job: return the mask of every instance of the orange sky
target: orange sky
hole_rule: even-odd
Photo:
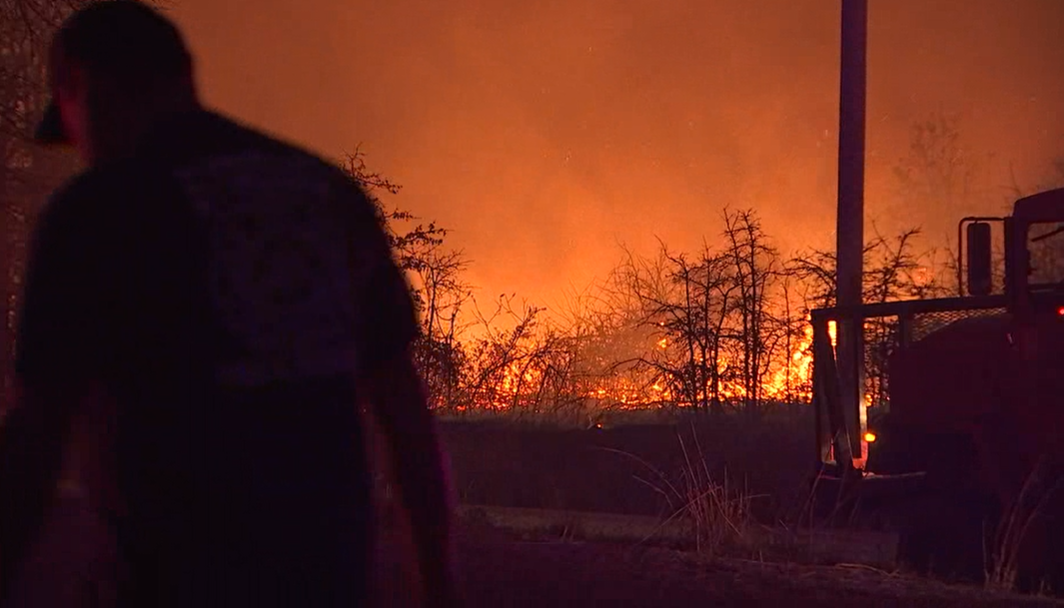
[[[396,204],[453,229],[452,242],[471,258],[470,279],[487,299],[506,291],[554,306],[566,289],[580,288],[612,266],[621,242],[649,251],[658,236],[678,249],[717,239],[723,205],[757,207],[782,249],[833,243],[837,114],[839,1],[821,0],[465,0],[176,0],[174,11],[198,57],[205,96],[216,107],[334,158],[361,143],[370,166],[403,185]],[[934,209],[895,210],[891,169],[905,152],[910,125],[937,110],[961,115],[964,143],[980,156],[994,154],[979,177],[987,189],[971,212],[1001,211],[1011,165],[1022,187],[1032,187],[1050,177],[1050,163],[1064,156],[1064,5],[1060,0],[870,0],[867,215],[881,222],[927,223],[936,219]]]

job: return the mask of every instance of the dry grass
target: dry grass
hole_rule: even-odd
[[[730,485],[726,468],[719,482],[711,475],[696,433],[692,430],[695,451],[692,455],[680,434],[678,438],[685,462],[682,477],[682,489],[687,500],[682,507],[696,528],[696,537],[699,550],[714,553],[722,547],[746,544],[749,530],[754,522],[750,505],[757,496],[751,495],[746,484],[740,488]]]
[[[838,563],[821,548],[804,545],[844,543],[825,536],[839,526],[853,525],[854,503],[829,518],[835,525],[825,524],[822,516],[814,516],[814,499],[821,479],[809,484],[806,441],[792,440],[805,421],[759,421],[755,424],[726,417],[690,425],[609,426],[602,432],[540,429],[506,426],[447,425],[448,447],[457,450],[455,475],[464,492],[463,502],[491,506],[635,514],[658,518],[660,528],[642,538],[642,544],[652,544],[670,524],[694,530],[689,547],[696,547],[702,555],[764,558],[792,563]],[[1033,477],[1024,485],[1024,496],[984,540],[985,583],[988,590],[997,593],[1015,589],[1023,568],[1022,540],[1038,533],[1035,524],[1042,502],[1031,498],[1045,481]],[[572,536],[573,528],[563,526],[554,538]],[[872,565],[861,556],[848,560]],[[895,567],[885,563],[880,568],[891,573]]]
[[[697,606],[770,606],[779,605],[881,608],[903,606],[917,608],[1006,608],[1062,606],[1061,602],[986,590],[974,586],[950,585],[921,577],[863,565],[843,564],[828,566],[699,555],[690,552],[612,542],[527,542],[517,539],[507,539],[491,530],[466,535],[462,553],[468,584],[469,606],[507,606],[513,608],[609,606],[651,606],[663,608]]]
[[[784,512],[792,512],[798,492],[805,489],[811,470],[812,444],[805,429],[812,425],[811,418],[804,412],[776,412],[758,421],[734,414],[657,424],[606,423],[604,429],[552,429],[522,425],[453,422],[440,424],[444,439],[453,460],[456,485],[463,503],[525,508],[603,512],[662,517],[672,514],[677,506],[664,499],[664,495],[634,477],[648,478],[657,486],[663,486],[661,478],[633,458],[618,458],[618,451],[636,455],[657,470],[667,473],[674,484],[681,484],[678,473],[687,466],[676,440],[680,432],[691,450],[690,425],[696,425],[706,464],[715,479],[722,480],[725,467],[731,480],[747,486],[749,493],[766,496],[755,500],[751,506],[759,522],[772,525]],[[681,502],[666,487],[672,503]]]
[[[670,506],[671,514],[664,519],[661,525],[665,526],[678,519],[683,519],[693,526],[696,548],[699,553],[716,554],[727,548],[750,546],[749,532],[755,523],[751,508],[752,501],[758,497],[751,494],[746,486],[737,487],[730,483],[726,469],[719,479],[712,475],[699,441],[697,432],[692,425],[692,446],[689,447],[682,434],[676,433],[683,461],[678,481],[674,482],[662,471],[638,456],[627,452],[608,448],[601,449],[634,459],[655,476],[653,480],[637,476],[637,480],[646,485],[662,496]]]
[[[1046,480],[1052,478],[1044,460],[1040,460],[1026,477],[1019,494],[1010,507],[1005,511],[992,536],[987,535],[984,544],[986,586],[991,589],[1010,591],[1016,589],[1023,568],[1033,566],[1022,562],[1023,550],[1033,528],[1045,515],[1045,509],[1050,499],[1060,488],[1060,480],[1046,488]],[[1047,582],[1042,581],[1043,592]]]

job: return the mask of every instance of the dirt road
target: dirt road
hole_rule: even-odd
[[[842,608],[930,607],[1017,608],[1064,606],[1064,602],[1002,594],[992,594],[970,587],[951,586],[925,579],[875,571],[860,567],[821,567],[732,560],[706,560],[684,552],[606,543],[519,541],[500,532],[462,529],[460,556],[469,608],[571,608],[599,607],[640,608],[771,606],[784,605]],[[411,581],[395,569],[380,604],[397,608],[411,605]]]

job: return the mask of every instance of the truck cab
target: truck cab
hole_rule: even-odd
[[[830,308],[813,311],[814,405],[816,416],[818,473],[830,476],[849,477],[924,475],[930,463],[946,460],[1006,439],[988,436],[988,428],[1028,438],[1029,449],[1054,449],[1064,435],[1064,188],[1043,192],[1016,200],[1011,216],[1000,218],[976,217],[962,219],[958,226],[958,295],[954,297],[869,304],[853,309]],[[830,325],[852,319],[878,327],[876,348],[888,352],[886,369],[863,375],[865,382],[881,382],[877,392],[888,396],[883,403],[871,404],[865,399],[846,399],[839,389],[839,377]],[[1001,230],[996,253],[993,226]]]
[[[1016,200],[1011,216],[1000,218],[965,218],[958,225],[958,295],[953,297],[868,304],[850,309],[813,310],[813,404],[815,413],[817,468],[812,487],[815,514],[837,522],[885,521],[899,535],[898,557],[914,567],[980,579],[1002,556],[1012,556],[1028,586],[1047,579],[1064,588],[1064,522],[1064,495],[1053,497],[1055,487],[1064,487],[1064,188]],[[879,382],[874,392],[888,397],[877,404],[843,395],[831,324],[855,321],[886,364],[884,369],[859,368],[867,373],[859,387]],[[999,250],[993,246],[993,225],[1000,226]],[[1034,512],[1050,513],[1050,519],[1031,519]]]

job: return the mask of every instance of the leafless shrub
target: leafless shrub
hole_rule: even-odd
[[[863,302],[876,303],[941,296],[947,291],[935,272],[938,267],[935,249],[918,249],[920,233],[919,229],[909,228],[892,237],[886,237],[876,231],[864,248]],[[865,349],[864,374],[871,405],[885,402],[889,383],[886,367],[886,361],[897,344],[897,320],[893,318],[876,318],[865,321]],[[834,307],[836,300],[835,282],[836,260],[834,252],[819,250],[810,250],[792,258],[789,263],[790,272],[799,280],[807,302],[813,307]]]
[[[993,535],[988,535],[984,540],[985,583],[988,588],[1005,591],[1015,590],[1023,568],[1037,567],[1044,564],[1037,565],[1024,562],[1024,548],[1031,538],[1030,534],[1045,519],[1047,504],[1055,493],[1060,490],[1060,480],[1049,486],[1045,461],[1041,459],[1027,476],[1019,493],[995,527]]]
[[[752,501],[758,497],[751,494],[745,487],[737,488],[731,484],[726,471],[719,479],[711,474],[696,433],[692,427],[692,445],[688,446],[681,433],[677,435],[683,461],[677,482],[671,481],[669,476],[636,455],[612,449],[603,449],[635,460],[652,475],[652,479],[636,478],[664,497],[670,506],[671,514],[662,522],[663,526],[677,520],[684,520],[691,524],[694,530],[694,541],[699,552],[714,555],[726,550],[748,546],[751,540],[750,535],[755,523],[751,508]]]

